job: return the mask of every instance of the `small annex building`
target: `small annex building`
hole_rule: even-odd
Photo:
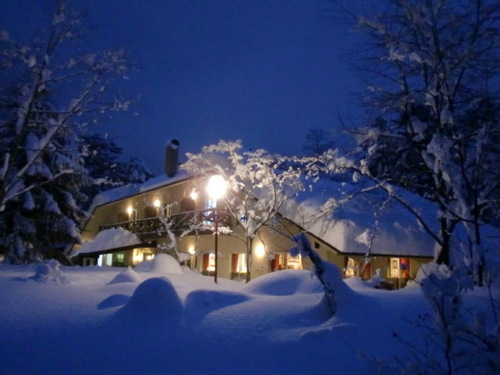
[[[210,223],[214,221],[215,205],[204,189],[206,182],[203,177],[191,176],[177,169],[177,142],[167,146],[166,152],[165,173],[142,184],[122,186],[97,195],[89,210],[89,218],[82,230],[82,244],[73,246],[69,251],[75,263],[83,265],[118,266],[134,266],[141,262],[150,260],[160,252],[168,252],[186,266],[204,275],[213,275],[215,271],[215,237],[212,229],[186,233],[193,221]],[[414,278],[421,264],[432,261],[435,244],[433,240],[401,206],[385,204],[384,209],[373,206],[378,197],[366,195],[348,202],[333,214],[320,217],[318,213],[319,206],[338,192],[340,182],[326,180],[310,191],[302,193],[279,211],[288,233],[295,234],[305,231],[315,249],[322,258],[338,266],[345,277],[358,276],[368,280],[377,273],[395,287],[403,287],[409,279]],[[288,250],[295,245],[290,237],[267,226],[259,231],[253,244],[251,277],[256,278],[260,275],[284,269],[312,269],[309,259],[293,258]],[[218,277],[240,280],[246,280],[246,244],[229,232],[217,235],[218,247],[217,270]],[[220,202],[218,209],[220,225],[230,229],[234,233],[243,230],[236,220],[224,214],[224,204]],[[169,218],[169,231],[165,227],[165,218]]]

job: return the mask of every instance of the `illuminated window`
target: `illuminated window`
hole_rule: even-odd
[[[394,278],[408,278],[409,276],[410,268],[409,270],[410,263],[408,258],[390,258],[389,275],[389,277]]]
[[[99,256],[98,263],[99,266],[112,266],[112,254],[103,254]]]
[[[301,256],[300,254],[295,257],[294,257],[289,254],[287,254],[287,269],[296,269],[298,270],[302,269],[302,261]]]
[[[215,255],[212,253],[208,254],[206,253],[204,254],[203,255],[203,263],[202,267],[203,267],[202,271],[204,275],[210,275],[214,273],[215,271]]]
[[[246,273],[247,271],[246,254],[232,254],[232,272],[235,273]]]
[[[390,262],[389,277],[394,278],[399,278],[400,276],[400,259],[398,258],[390,258]]]
[[[207,270],[211,272],[214,271],[215,271],[215,255],[213,254],[209,254],[209,261]]]
[[[276,253],[274,258],[271,263],[272,271],[275,271],[287,269],[302,269],[302,259],[300,255],[296,257],[292,257],[289,253]]]
[[[355,259],[351,258],[347,258],[347,260],[345,270],[345,276],[348,277],[356,276],[358,272],[358,263]]]
[[[117,253],[116,256],[116,263],[117,263],[121,264],[124,263],[124,254],[122,253]]]
[[[287,254],[275,254],[274,258],[272,261],[272,271],[276,271],[286,269],[286,259],[285,255]]]

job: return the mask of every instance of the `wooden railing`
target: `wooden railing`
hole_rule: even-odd
[[[189,211],[160,218],[158,217],[145,218],[110,224],[101,225],[98,230],[102,231],[108,229],[120,227],[136,234],[156,234],[159,236],[167,232],[166,226],[176,234],[183,232],[194,226],[198,227],[201,231],[209,231],[212,223],[214,223],[216,215],[214,209],[205,209],[207,210]],[[219,225],[225,226],[229,226],[229,219],[227,213],[223,211],[219,211],[217,217]]]

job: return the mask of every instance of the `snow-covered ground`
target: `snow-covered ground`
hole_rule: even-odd
[[[430,340],[428,332],[415,326],[418,317],[431,311],[418,285],[395,291],[376,290],[355,277],[344,281],[332,278],[338,309],[333,318],[323,299],[323,285],[308,271],[281,271],[258,278],[248,284],[222,279],[216,285],[211,278],[185,271],[169,258],[159,257],[156,262],[133,269],[88,267],[60,267],[54,263],[41,267],[0,265],[0,374],[317,374],[375,374],[376,365],[395,364],[411,355],[402,341],[407,340],[418,346]],[[489,301],[480,289],[470,296],[471,305],[477,308],[488,305]]]

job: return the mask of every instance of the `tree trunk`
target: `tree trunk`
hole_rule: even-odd
[[[439,264],[443,264],[449,267],[451,266],[450,256],[451,248],[450,246],[451,234],[455,225],[455,224],[450,222],[446,217],[440,217],[441,235],[442,240],[441,245],[441,249],[437,258],[436,261]]]
[[[247,269],[246,278],[246,283],[250,282],[251,276],[252,254],[253,242],[253,238],[249,237],[247,237],[246,246],[246,265]]]

